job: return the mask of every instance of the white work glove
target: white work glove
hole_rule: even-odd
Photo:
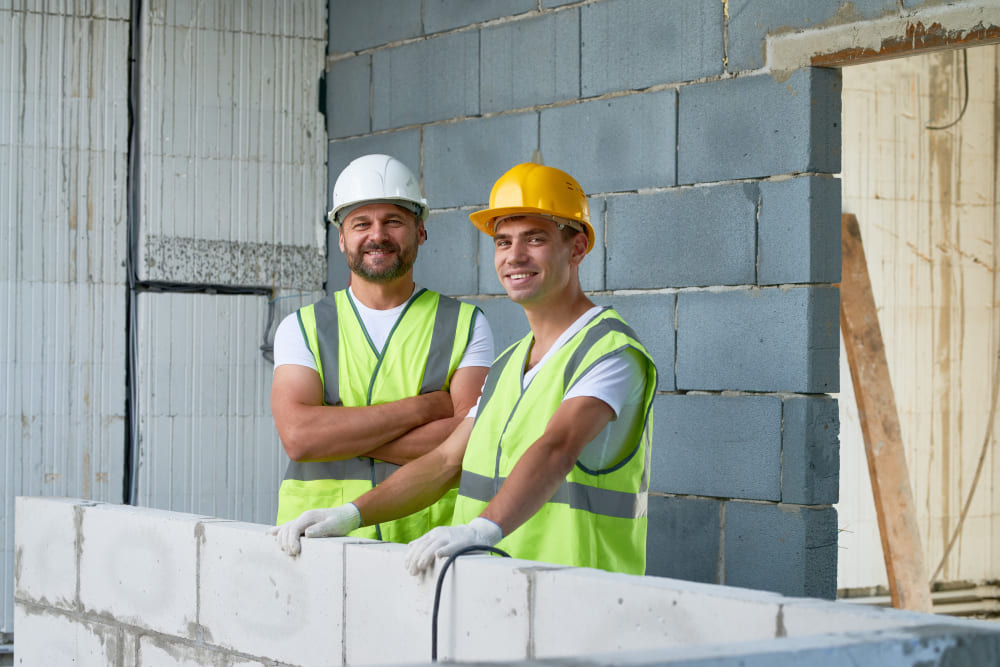
[[[435,558],[439,556],[446,557],[454,554],[463,548],[474,545],[491,547],[498,543],[503,537],[501,528],[491,520],[478,516],[467,525],[444,527],[437,527],[410,543],[405,560],[405,565],[410,574],[415,576],[420,574],[433,565]]]
[[[274,535],[281,549],[292,557],[298,555],[301,549],[300,536],[304,535],[311,538],[344,536],[361,526],[362,520],[358,509],[352,502],[333,508],[307,510],[296,519],[268,529],[268,534]]]

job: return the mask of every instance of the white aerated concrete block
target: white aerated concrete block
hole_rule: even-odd
[[[536,563],[476,554],[460,556],[445,573],[439,612],[438,660],[481,661],[522,660],[531,657],[531,573],[540,565]],[[433,577],[435,584],[446,559],[438,559]]]
[[[939,624],[947,622],[949,617],[840,601],[819,600],[810,598],[785,598],[783,602],[780,623],[784,634],[790,637],[814,635],[819,632],[828,633],[867,632],[899,627],[903,625],[914,625]]]
[[[344,664],[403,664],[429,662],[431,653],[431,619],[435,579],[429,574],[419,578],[411,576],[403,566],[407,545],[384,543],[347,545],[345,549],[345,595],[344,602],[346,611],[344,639],[345,643]]]
[[[81,528],[80,583],[80,604],[85,611],[114,617],[120,622],[155,631],[191,639],[197,637],[196,563],[197,549],[196,530],[203,517],[144,508],[109,505],[99,505],[94,507],[84,507]]]
[[[775,594],[733,588],[732,595],[718,596],[719,587],[671,579],[615,574],[589,569],[564,569],[536,572],[534,584],[534,633],[535,657],[542,658],[628,650],[632,651],[676,647],[690,644],[747,641],[770,639],[776,636],[776,623],[781,597]]]
[[[76,608],[77,562],[76,538],[78,533],[76,523],[76,506],[94,503],[64,498],[37,498],[17,497],[15,505],[15,600],[31,602],[70,610]]]
[[[41,610],[19,603],[15,605],[14,621],[15,627],[15,664],[26,666],[53,666],[72,665],[76,667],[103,667],[120,664],[120,638],[117,627],[93,620],[63,615],[59,612]]]
[[[266,534],[267,526],[233,522],[207,522],[202,525],[200,556],[200,622],[212,644],[294,665],[326,665],[339,663],[342,655],[344,601],[343,578],[344,547],[360,541],[352,538],[304,539],[301,554],[294,558],[281,551],[273,536]]]

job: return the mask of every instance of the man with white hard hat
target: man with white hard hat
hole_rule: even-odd
[[[476,403],[493,355],[492,333],[480,309],[415,285],[412,274],[418,248],[426,239],[425,222],[430,211],[414,174],[400,161],[388,155],[371,154],[354,159],[342,172],[335,183],[329,221],[339,228],[339,246],[350,268],[350,285],[284,318],[276,333],[274,347],[275,366],[271,398],[273,418],[285,450],[291,460],[279,492],[278,524],[309,516],[311,510],[349,503],[377,485],[403,464],[422,456],[443,441]],[[396,521],[358,523],[352,535],[405,543],[450,520],[456,494],[449,493],[425,509]]]
[[[531,331],[494,360],[477,406],[440,447],[406,465],[384,483],[348,504],[318,511],[306,521],[277,530],[279,544],[287,553],[298,553],[302,532],[308,537],[344,535],[358,520],[366,524],[404,515],[432,503],[457,484],[459,488],[452,525],[435,528],[410,544],[405,563],[413,575],[426,571],[438,556],[448,556],[474,545],[502,548],[517,558],[636,574],[644,574],[653,396],[656,388],[656,368],[635,334],[613,309],[595,306],[580,288],[578,267],[595,242],[585,193],[569,174],[541,164],[524,163],[509,170],[493,186],[489,208],[469,215],[476,227],[494,238],[494,263],[499,278],[509,297],[524,308]]]

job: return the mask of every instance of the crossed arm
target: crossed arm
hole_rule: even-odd
[[[299,536],[324,537],[345,535],[360,524],[368,525],[400,518],[431,504],[459,482],[463,458],[475,420],[470,418],[463,421],[440,446],[401,468],[379,485],[350,504],[329,510],[311,510],[298,519],[275,529],[283,549],[293,555],[299,552]],[[570,471],[586,445],[593,440],[614,416],[612,408],[598,398],[576,397],[563,402],[549,421],[544,432],[523,455],[481,516],[496,525],[502,533],[493,540],[494,545],[504,535],[509,534],[535,514],[552,496]],[[436,528],[411,544],[412,572],[420,572],[433,562],[435,555],[448,555],[442,549],[467,536],[469,526]],[[470,538],[479,540],[480,536],[474,533]]]
[[[360,456],[369,456],[402,465],[430,451],[445,439],[475,404],[488,371],[486,367],[471,366],[457,369],[452,377],[449,391],[438,391],[377,405],[356,407],[328,406],[323,404],[323,387],[319,374],[309,367],[287,364],[275,369],[271,395],[271,409],[280,439],[289,457],[297,461],[316,461],[337,460]]]

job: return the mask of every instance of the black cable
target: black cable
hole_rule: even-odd
[[[461,549],[454,554],[449,556],[442,568],[437,580],[433,605],[432,618],[431,657],[432,662],[437,662],[437,656],[438,616],[443,583],[445,574],[454,561],[460,556],[472,552],[487,552],[496,554],[506,558],[510,558],[509,554],[499,548],[483,545],[471,545]]]
[[[964,96],[962,107],[958,117],[950,123],[940,126],[933,126],[929,124],[925,124],[925,128],[931,130],[940,130],[947,129],[957,124],[962,118],[966,112],[967,106],[969,99],[968,66],[967,61],[967,50],[963,49],[962,53],[963,57]]]

